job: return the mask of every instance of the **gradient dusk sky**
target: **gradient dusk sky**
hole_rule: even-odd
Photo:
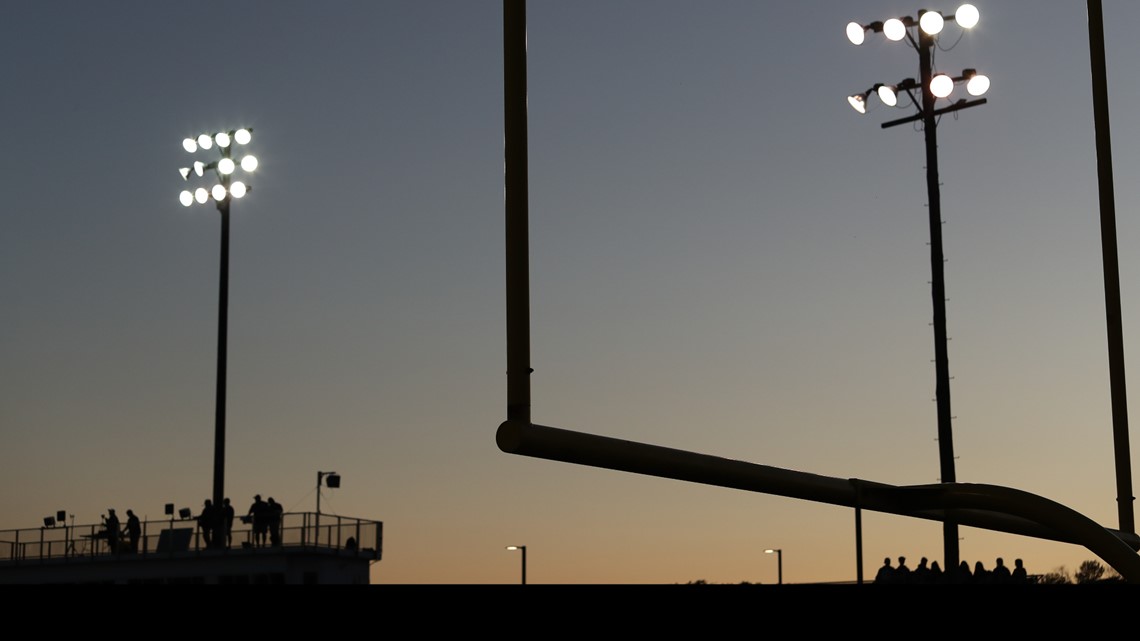
[[[527,545],[530,583],[776,582],[776,559],[762,550],[781,548],[786,583],[855,579],[854,514],[847,508],[504,454],[495,445],[495,430],[506,415],[504,245],[502,4],[491,0],[267,0],[198,2],[9,0],[0,21],[0,112],[4,123],[0,373],[0,528],[34,527],[61,508],[92,524],[110,507],[159,520],[166,501],[197,508],[212,490],[219,226],[213,206],[180,206],[185,136],[249,125],[260,164],[250,195],[232,206],[226,491],[241,512],[258,492],[294,511],[313,511],[317,470],[337,470],[344,484],[323,494],[321,510],[385,522],[384,558],[371,569],[374,584],[517,583],[520,558],[505,545]],[[537,423],[826,475],[904,485],[937,482],[938,464],[923,133],[911,125],[882,130],[879,123],[912,113],[876,102],[860,117],[845,96],[918,74],[916,51],[875,34],[860,48],[848,43],[843,27],[933,9],[951,15],[959,3],[721,0],[531,1],[528,7],[533,421]],[[1113,529],[1117,521],[1086,2],[1079,0],[976,1],[982,22],[967,34],[948,23],[934,65],[955,76],[969,66],[992,78],[988,104],[943,117],[938,128],[957,480],[1011,486],[1058,501]],[[1140,345],[1140,127],[1137,123],[1140,2],[1104,1],[1126,349]],[[961,557],[968,561],[1022,558],[1032,574],[1096,557],[1083,547],[961,527]],[[868,578],[886,555],[942,560],[941,524],[865,512],[863,546]],[[1126,352],[1131,390],[1140,389],[1140,356]]]

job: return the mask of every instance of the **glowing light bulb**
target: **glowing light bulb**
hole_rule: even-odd
[[[933,95],[938,98],[945,98],[951,94],[953,90],[954,81],[948,76],[944,74],[939,74],[932,79],[930,83],[930,88]]]
[[[211,190],[211,194],[216,201],[222,201],[226,196],[226,191],[225,187],[217,183]]]
[[[877,92],[880,99],[885,105],[892,107],[896,106],[898,102],[897,95],[894,87],[887,85],[883,85],[879,87]]]
[[[855,45],[862,45],[865,39],[865,30],[863,26],[856,22],[849,22],[846,28],[846,33],[850,42]]]
[[[231,184],[230,188],[230,192],[233,197],[237,199],[241,198],[245,195],[247,191],[247,187],[241,181],[236,181]]]
[[[848,97],[848,102],[859,114],[866,114],[866,105],[864,97],[862,94],[857,94]]]
[[[194,197],[199,204],[203,204],[208,201],[209,193],[205,188],[199,188],[195,190]]]
[[[198,137],[197,142],[198,146],[205,150],[210,149],[212,145],[212,139],[208,134],[203,134]]]
[[[984,75],[974,75],[967,83],[966,87],[968,94],[975,96],[980,96],[984,94],[988,91],[990,85],[990,81],[988,77]]]
[[[221,148],[227,148],[230,144],[230,137],[227,133],[223,132],[218,132],[214,137],[214,142]]]
[[[241,159],[240,164],[243,170],[247,172],[252,172],[256,169],[258,165],[258,161],[255,157],[251,155],[247,155]]]
[[[235,169],[235,164],[232,159],[228,158],[222,158],[218,163],[218,169],[221,174],[226,175],[232,174]]]
[[[193,203],[194,198],[193,194],[189,191],[184,190],[180,194],[179,198],[182,205],[188,207]]]
[[[892,18],[884,22],[883,31],[884,35],[890,40],[894,41],[898,41],[905,37],[906,33],[906,27],[900,19]]]
[[[249,143],[251,139],[251,132],[245,128],[237,130],[234,134],[234,139],[238,144],[245,145]]]
[[[935,11],[926,11],[920,18],[919,22],[920,26],[924,32],[930,35],[936,35],[942,31],[944,27],[944,19],[942,15]]]
[[[185,138],[182,143],[185,150],[190,153],[195,153],[198,148],[197,144],[194,139],[190,138]]]
[[[963,4],[957,10],[954,17],[956,22],[963,28],[968,29],[972,28],[979,22],[980,16],[979,10],[973,4]]]

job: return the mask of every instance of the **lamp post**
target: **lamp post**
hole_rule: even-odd
[[[782,585],[782,549],[766,549],[765,552],[767,554],[771,554],[775,553],[777,555],[778,565],[778,585]]]
[[[507,546],[505,549],[512,551],[521,551],[522,555],[521,560],[521,584],[526,585],[527,549],[525,545],[520,546]]]
[[[340,476],[336,471],[328,472],[318,471],[316,490],[316,505],[314,543],[315,545],[319,540],[319,527],[320,507],[321,489],[322,479],[326,482],[328,487],[334,489],[340,487]]]
[[[218,179],[212,188],[198,187],[193,192],[184,189],[179,196],[182,205],[189,208],[193,203],[206,204],[212,197],[221,216],[221,239],[219,287],[218,335],[215,423],[215,442],[213,488],[213,503],[220,511],[224,497],[225,422],[228,296],[230,207],[232,199],[241,199],[251,188],[243,182],[231,179],[238,166],[245,172],[253,172],[258,164],[256,157],[246,154],[235,164],[232,153],[235,147],[249,145],[252,129],[244,128],[213,134],[202,134],[195,138],[183,139],[183,148],[192,155],[200,150],[207,151],[216,144],[221,157],[210,163],[195,161],[191,167],[180,168],[180,174],[185,182],[193,175],[203,179],[211,169]],[[224,537],[219,537],[219,543],[224,545]]]
[[[918,12],[918,18],[904,17],[862,25],[853,21],[847,25],[847,38],[855,45],[863,44],[866,31],[881,32],[891,41],[905,41],[919,53],[919,82],[909,77],[895,85],[877,84],[863,93],[849,96],[847,101],[860,113],[865,113],[871,93],[875,93],[884,104],[890,107],[897,106],[899,93],[905,93],[918,114],[884,123],[882,129],[920,120],[924,129],[931,252],[933,319],[935,349],[937,417],[941,483],[956,482],[953,449],[947,340],[944,273],[936,133],[938,116],[986,103],[986,99],[960,99],[945,107],[937,108],[937,100],[949,98],[956,84],[964,83],[970,96],[980,96],[989,89],[989,78],[968,68],[957,77],[935,72],[933,62],[933,50],[947,21],[954,21],[963,29],[971,29],[979,21],[979,11],[971,4],[962,4],[953,16],[944,16],[939,12],[923,10]],[[947,520],[943,521],[945,568],[957,568],[959,557],[957,524]],[[921,99],[915,99],[915,91],[921,91]]]

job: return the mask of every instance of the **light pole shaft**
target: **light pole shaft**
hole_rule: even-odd
[[[933,74],[932,57],[934,38],[919,29],[920,76],[923,94],[922,106],[925,142],[932,280],[933,323],[935,348],[937,421],[941,482],[952,483],[956,481],[953,450],[951,403],[948,359],[946,305],[938,165],[935,108],[935,99],[930,86]],[[943,523],[944,545],[944,562],[947,569],[958,567],[959,553],[957,524],[948,520]]]
[[[508,405],[506,418],[530,424],[531,419],[530,368],[528,203],[526,8],[526,0],[504,0],[504,68],[506,268],[507,386]]]
[[[1119,527],[1122,531],[1135,532],[1132,490],[1123,337],[1112,162],[1102,8],[1100,0],[1087,0],[1091,64],[1092,70],[1095,133],[1100,206],[1101,232],[1110,376],[1111,404],[1112,409]]]
[[[222,509],[224,494],[225,429],[226,413],[226,379],[227,345],[228,291],[230,220],[230,197],[228,193],[224,200],[219,202],[218,207],[221,217],[221,250],[219,282],[219,304],[217,366],[215,432],[213,498],[214,509],[218,511]]]

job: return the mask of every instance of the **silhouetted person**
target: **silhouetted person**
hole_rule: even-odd
[[[1028,582],[1027,573],[1023,565],[1022,559],[1015,559],[1015,567],[1011,574],[1011,583],[1024,584]]]
[[[271,546],[277,546],[281,545],[281,522],[283,514],[283,508],[280,504],[276,503],[271,496],[267,502],[267,509],[266,509],[270,542]]]
[[[350,551],[357,551],[357,542],[355,538],[350,536],[345,542],[345,547],[344,545],[345,550]]]
[[[268,523],[267,504],[261,499],[260,495],[255,495],[254,502],[249,509],[248,516],[252,519],[254,544],[259,547],[264,547],[266,543],[266,534],[268,530]]]
[[[127,530],[131,553],[138,554],[139,541],[141,536],[141,522],[131,509],[127,509]]]
[[[989,571],[985,569],[984,565],[980,560],[975,563],[973,575],[973,583],[990,583],[990,575]]]
[[[968,562],[964,560],[962,560],[959,565],[953,582],[963,584],[972,582],[972,577]]]
[[[1003,584],[1011,582],[1011,574],[1009,569],[1005,566],[1002,557],[997,557],[995,563],[995,567],[990,574],[990,582]]]
[[[929,560],[925,557],[922,557],[919,563],[913,571],[912,576],[912,583],[931,583],[930,576],[930,569],[927,565]]]
[[[235,515],[234,509],[229,498],[225,498],[223,504],[223,508],[222,512],[225,537],[225,547],[229,548],[232,543],[232,528]]]
[[[890,557],[885,557],[883,566],[880,567],[876,575],[874,583],[878,584],[879,583],[888,584],[893,582],[895,571],[891,565],[891,561]]]
[[[940,566],[939,562],[936,560],[931,563],[929,575],[931,583],[943,583],[946,579]]]
[[[204,544],[206,548],[214,547],[214,541],[215,527],[217,520],[217,512],[210,499],[205,500],[203,509],[198,518],[198,523],[201,531]]]
[[[114,509],[108,508],[108,515],[105,519],[106,534],[108,543],[109,550],[112,554],[118,552],[119,545],[121,534],[121,526]]]
[[[894,581],[897,583],[907,583],[911,581],[911,572],[910,568],[906,566],[906,558],[903,556],[898,556],[898,565],[895,569],[894,574]]]

